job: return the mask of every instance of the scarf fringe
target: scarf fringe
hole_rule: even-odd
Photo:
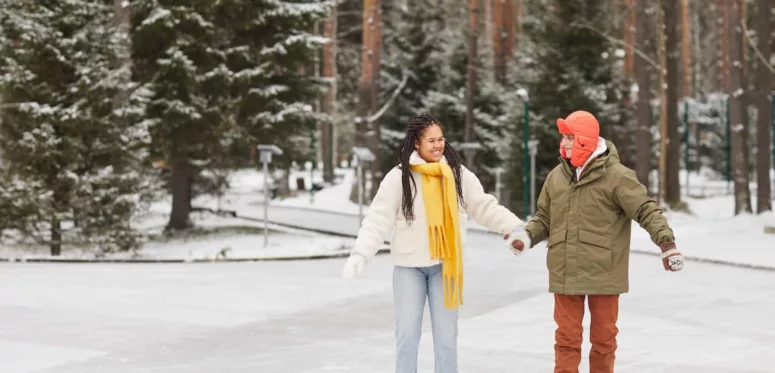
[[[445,307],[451,309],[457,309],[459,305],[463,305],[462,287],[463,281],[463,276],[461,272],[457,280],[453,274],[443,274],[443,286]]]
[[[443,227],[439,226],[428,226],[428,232],[429,242],[431,259],[436,259],[441,260],[448,259],[452,257],[452,253],[446,237],[443,232]]]

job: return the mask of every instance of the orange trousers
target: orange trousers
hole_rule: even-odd
[[[554,318],[558,326],[555,333],[555,373],[578,373],[581,359],[582,334],[583,330],[582,323],[585,307],[585,298],[588,298],[588,304],[591,316],[590,339],[592,346],[589,357],[590,373],[614,373],[615,352],[617,347],[616,338],[618,331],[616,324],[618,317],[618,295],[565,295],[555,294]]]

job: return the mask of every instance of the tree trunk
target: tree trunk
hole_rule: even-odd
[[[516,40],[515,39],[515,31],[516,9],[515,0],[501,0],[505,1],[504,10],[504,15],[505,44],[503,49],[504,53],[504,82],[508,83],[507,68],[509,63],[513,58]]]
[[[372,188],[365,194],[369,201],[376,194],[377,188],[382,178],[381,170],[380,129],[378,122],[365,119],[374,114],[378,109],[381,50],[381,7],[380,0],[364,0],[363,17],[363,37],[362,70],[360,87],[359,115],[361,119],[361,129],[356,136],[356,144],[368,147],[375,156],[375,160],[371,163],[370,168],[372,175]]]
[[[772,85],[772,75],[764,62],[758,59],[754,82],[755,92],[755,103],[757,111],[756,138],[757,157],[756,162],[757,188],[757,213],[761,214],[772,210],[771,199],[770,178],[769,174],[770,168],[770,147],[772,143],[772,133],[771,129],[772,115],[772,97],[770,89]],[[773,30],[772,15],[773,3],[769,0],[756,0],[757,12],[754,20],[756,33],[758,41],[758,49],[761,54],[768,57],[772,55],[772,40],[770,36]]]
[[[638,87],[638,94],[636,110],[636,116],[638,128],[636,139],[636,173],[639,181],[648,187],[650,185],[649,178],[652,157],[651,152],[651,141],[652,137],[651,130],[651,115],[650,100],[651,96],[650,77],[650,70],[648,62],[641,56],[635,56],[633,60],[633,66],[635,77]],[[646,1],[638,0],[636,6],[635,14],[636,30],[635,35],[637,48],[641,50],[650,50],[649,45],[652,39],[648,31],[651,19],[647,11],[649,6]]]
[[[692,79],[692,89],[694,96],[703,97],[711,91],[712,81],[712,70],[708,64],[713,59],[708,57],[707,53],[712,49],[708,47],[706,40],[712,28],[708,27],[708,14],[712,13],[712,3],[707,3],[701,6],[695,2],[689,2],[689,9],[692,46],[690,54],[694,57],[691,59]]]
[[[61,231],[61,223],[57,217],[51,217],[51,239],[50,246],[51,256],[59,256],[61,253],[62,236]]]
[[[323,77],[331,81],[327,93],[323,100],[323,111],[331,117],[331,122],[325,123],[322,127],[321,145],[323,158],[323,177],[326,182],[331,182],[334,178],[335,158],[334,146],[335,128],[334,121],[337,89],[336,80],[336,57],[337,13],[335,4],[330,10],[328,19],[324,27],[324,36],[330,39],[330,42],[325,45],[323,53]]]
[[[718,6],[721,12],[719,19],[721,32],[721,60],[720,58],[721,66],[721,86],[724,91],[729,91],[729,76],[730,72],[729,63],[729,42],[730,38],[729,33],[729,11],[728,2],[733,0],[718,0],[719,5]]]
[[[501,0],[483,0],[483,10],[484,16],[483,21],[484,25],[484,29],[485,47],[487,47],[486,43],[491,40],[494,41],[495,30],[497,30],[496,13],[494,13],[494,9]],[[493,42],[493,48],[495,45]]]
[[[744,158],[746,162],[746,168],[749,172],[748,176],[750,182],[750,174],[752,162],[751,153],[750,121],[749,117],[748,108],[750,104],[750,97],[751,97],[748,67],[748,56],[746,47],[748,42],[742,28],[744,22],[746,22],[746,8],[744,0],[738,0],[743,2],[741,8],[741,30],[738,35],[740,38],[740,43],[742,50],[740,64],[742,94],[740,98],[743,106],[742,112],[743,136],[745,142],[745,146],[743,146]],[[737,0],[728,0],[731,1],[739,1]]]
[[[626,0],[627,10],[627,17],[625,22],[624,35],[625,50],[624,71],[625,76],[632,78],[634,74],[634,59],[635,59],[633,46],[635,45],[636,24],[635,26],[636,18],[635,0]]]
[[[525,7],[524,0],[517,0],[517,30],[518,36],[520,40],[524,37],[524,21]],[[515,51],[517,47],[515,44]]]
[[[496,82],[501,84],[505,84],[506,68],[506,56],[505,52],[506,46],[505,30],[506,6],[504,0],[494,0],[493,19],[493,26],[494,30],[492,36],[492,43],[494,48],[494,52],[493,56],[494,60],[494,74]],[[475,25],[476,20],[472,19],[469,26],[473,28]],[[475,8],[471,7],[469,11],[473,14]]]
[[[290,168],[277,168],[273,173],[273,177],[276,188],[276,196],[288,196],[291,194],[290,187],[289,179],[290,173]]]
[[[189,216],[191,209],[191,192],[192,174],[191,167],[188,163],[187,159],[178,159],[169,163],[171,174],[172,209],[167,227],[168,230],[182,230],[191,227]]]
[[[727,32],[729,49],[732,67],[729,73],[730,120],[732,169],[735,201],[735,215],[744,212],[752,212],[750,200],[748,169],[748,163],[745,157],[747,142],[743,110],[745,109],[742,67],[744,62],[742,43],[742,22],[741,5],[739,0],[729,0],[727,13],[729,21]]]
[[[470,144],[474,138],[474,111],[477,81],[476,73],[477,57],[477,49],[479,9],[479,0],[469,0],[469,18],[468,41],[467,77],[466,84],[466,114],[463,141]],[[477,170],[474,163],[474,150],[465,150],[466,167],[473,171]]]
[[[667,144],[668,135],[667,126],[668,114],[668,103],[666,84],[667,64],[665,34],[665,24],[663,6],[665,1],[669,2],[670,0],[658,0],[658,7],[657,11],[658,17],[657,27],[658,43],[657,47],[659,66],[658,80],[660,96],[660,108],[659,123],[660,143],[659,166],[658,164],[659,174],[659,184],[657,196],[659,201],[664,201],[664,197],[666,192],[666,182],[668,143]]]
[[[128,88],[131,77],[131,70],[130,66],[131,60],[131,39],[129,35],[131,28],[131,10],[128,0],[114,0],[114,20],[120,41],[118,50],[116,52],[116,67],[120,70],[119,79],[121,83],[117,92],[113,98],[112,107],[114,111],[125,106],[129,97],[129,92]]]
[[[692,72],[690,63],[691,61],[691,26],[689,20],[689,0],[681,0],[681,22],[682,44],[682,63],[683,85],[683,97],[692,97],[692,92],[691,78]]]
[[[356,146],[367,146],[368,132],[368,124],[366,118],[370,116],[372,83],[373,79],[373,66],[372,61],[374,57],[373,52],[370,48],[374,32],[373,23],[373,14],[375,10],[377,0],[364,0],[363,5],[362,28],[362,53],[360,83],[359,87],[358,114],[356,125],[355,142]]]
[[[723,10],[719,7],[723,4],[721,0],[715,0],[715,4],[705,7],[700,7],[707,30],[704,34],[703,43],[706,47],[706,51],[703,55],[703,58],[709,61],[707,67],[707,74],[710,78],[709,88],[711,92],[724,92],[723,82],[722,61],[722,39],[724,34],[723,27]]]
[[[680,194],[679,173],[680,167],[681,143],[678,131],[680,124],[678,113],[679,90],[681,86],[679,78],[679,69],[680,41],[678,33],[678,22],[679,10],[677,2],[673,0],[662,0],[665,25],[665,47],[667,75],[666,79],[667,85],[666,92],[667,108],[662,112],[666,115],[667,135],[662,141],[666,143],[665,178],[665,200],[669,205],[674,206],[679,203],[681,198]]]

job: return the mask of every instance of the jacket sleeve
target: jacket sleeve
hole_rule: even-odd
[[[493,195],[485,193],[480,181],[476,175],[465,167],[461,166],[461,182],[463,186],[462,190],[466,213],[471,216],[473,220],[494,232],[502,234],[508,233],[518,227],[524,226],[524,222],[504,206],[500,205],[497,200]]]
[[[538,198],[536,208],[536,216],[532,218],[525,228],[530,237],[532,246],[548,238],[550,229],[550,212],[551,198],[548,190],[553,172],[550,172],[544,183]]]
[[[614,199],[628,217],[635,221],[650,234],[652,241],[657,245],[667,242],[673,242],[675,241],[672,229],[670,228],[662,210],[656,202],[648,196],[646,188],[637,179],[635,173],[631,170],[622,166],[623,170],[619,175],[617,182],[613,189]]]
[[[384,177],[374,198],[365,216],[357,235],[353,250],[353,252],[364,256],[367,262],[370,262],[393,231],[396,220],[396,216],[401,203],[402,196],[401,169],[395,168]]]

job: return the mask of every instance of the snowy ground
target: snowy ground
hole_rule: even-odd
[[[393,372],[394,342],[390,260],[380,255],[359,280],[345,281],[338,276],[345,259],[275,262],[187,264],[75,264],[7,263],[0,265],[0,314],[0,373],[132,373],[149,372],[222,373]],[[744,373],[770,373],[775,363],[772,347],[775,343],[775,273],[691,262],[682,273],[666,273],[656,257],[635,255],[631,259],[631,292],[621,297],[617,372]],[[546,292],[545,248],[539,247],[518,258],[510,254],[498,237],[472,233],[466,253],[466,302],[460,313],[459,358],[461,372],[551,372],[553,360],[552,296]],[[420,351],[420,372],[432,372],[432,341],[426,324]],[[585,357],[581,371],[588,371]],[[585,341],[584,355],[590,347]]]

